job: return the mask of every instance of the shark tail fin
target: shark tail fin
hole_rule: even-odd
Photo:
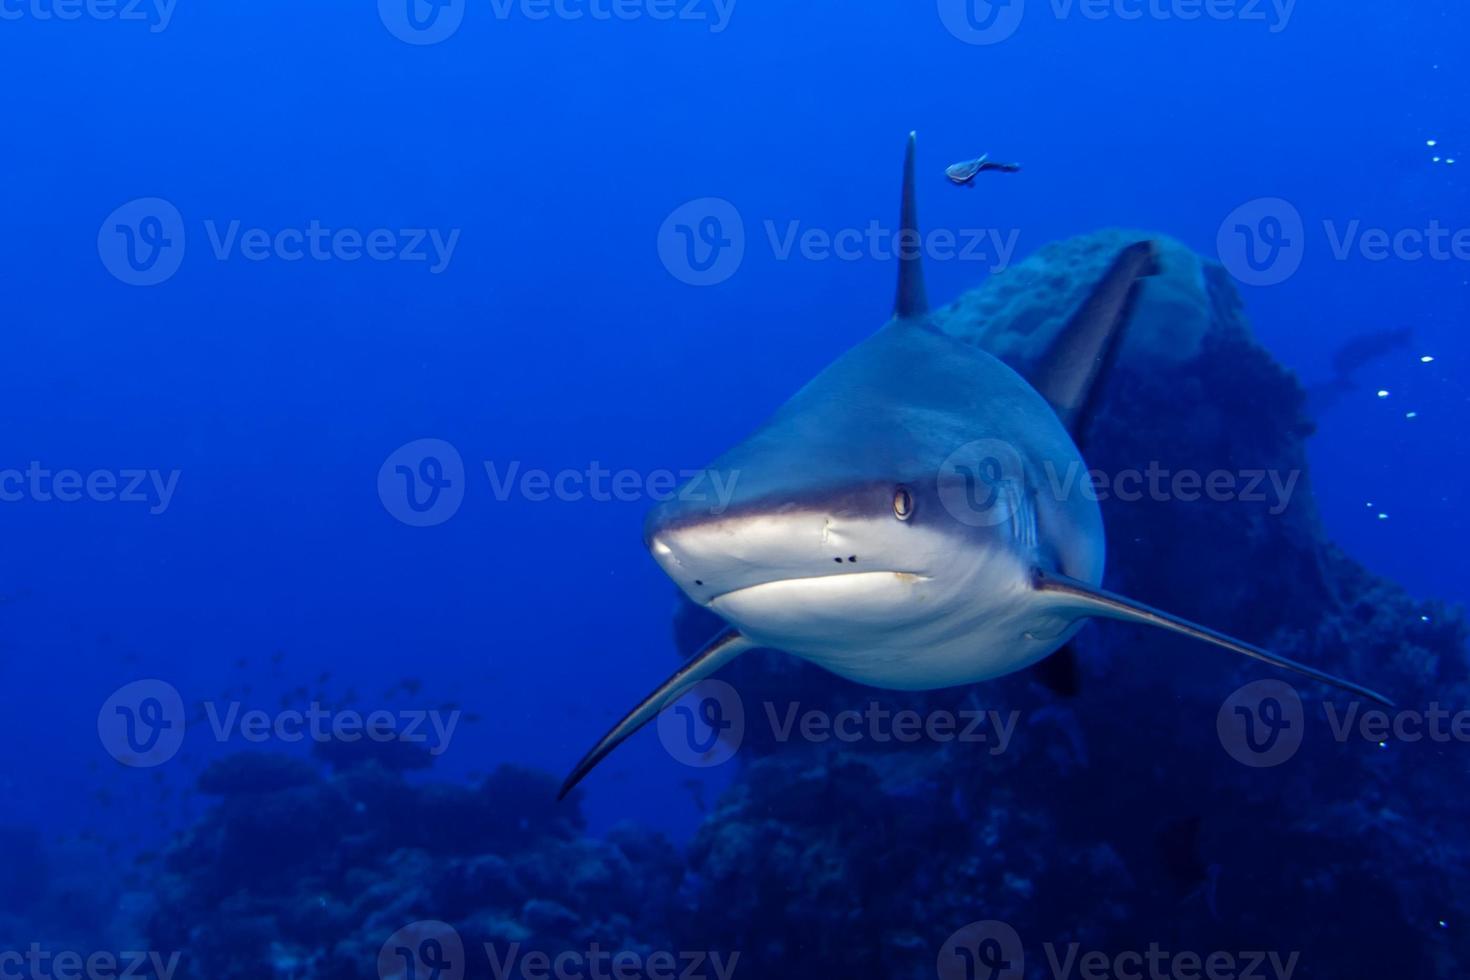
[[[895,318],[904,319],[924,315],[929,309],[926,294],[922,261],[923,250],[918,223],[915,185],[916,177],[916,133],[910,132],[908,140],[903,175],[900,222],[900,236],[897,243],[899,274],[894,313]]]
[[[1157,247],[1152,241],[1140,241],[1124,248],[1091,293],[1057,335],[1051,346],[1031,372],[1030,382],[1050,403],[1074,437],[1078,438],[1087,423],[1103,379],[1116,356],[1125,327],[1132,313],[1143,278],[1159,274]]]
[[[558,800],[564,799],[597,765],[620,745],[696,684],[755,645],[732,627],[720,633],[667,680],[634,708],[587,753],[567,777],[558,794]]]
[[[1035,579],[1036,588],[1051,595],[1084,616],[1105,618],[1162,628],[1288,670],[1366,698],[1388,707],[1395,706],[1390,699],[1366,687],[1299,663],[1205,627],[1074,579],[1054,573],[1037,571]]]

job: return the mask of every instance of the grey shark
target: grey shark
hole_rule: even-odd
[[[1371,690],[1102,589],[1106,539],[1095,495],[1050,490],[1044,473],[1086,468],[1076,442],[1143,281],[1155,272],[1155,246],[1144,241],[1125,247],[1027,379],[982,349],[942,333],[930,319],[924,288],[914,191],[915,149],[911,134],[904,169],[897,301],[891,321],[816,376],[751,437],[716,460],[709,469],[739,476],[735,495],[720,512],[693,499],[675,498],[650,512],[644,534],[653,557],[690,600],[718,614],[729,625],[615,726],[576,766],[561,789],[565,795],[617,746],[698,683],[750,648],[783,650],[852,680],[884,689],[925,690],[981,681],[1027,668],[1060,650],[1090,618],[1114,619],[1170,630],[1387,704]]]

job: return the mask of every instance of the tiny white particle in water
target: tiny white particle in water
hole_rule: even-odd
[[[1430,617],[1427,615],[1421,615],[1420,619],[1423,622],[1430,622]]]
[[[1388,747],[1388,743],[1386,741],[1382,741],[1378,744],[1381,749],[1385,749]]]
[[[1413,419],[1417,418],[1417,412],[1411,411],[1406,413],[1406,419]]]
[[[1447,928],[1447,924],[1446,920],[1439,920],[1438,925],[1442,928]]]
[[[1441,158],[1437,155],[1432,158],[1432,162],[1437,163],[1441,162]]]
[[[1381,398],[1385,398],[1389,397],[1390,392],[1385,389],[1380,389],[1377,393],[1377,397]]]
[[[1431,355],[1425,355],[1420,358],[1421,363],[1431,363],[1436,359]]]
[[[1446,158],[1445,163],[1452,165],[1456,163],[1456,158]]]
[[[1386,513],[1381,512],[1377,515],[1379,520],[1387,520],[1390,516]]]
[[[1432,147],[1437,146],[1437,140],[1433,139],[1429,139],[1426,143],[1427,146]]]

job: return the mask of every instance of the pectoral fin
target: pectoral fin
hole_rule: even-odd
[[[1304,665],[1194,623],[1068,577],[1038,570],[1035,574],[1035,587],[1054,596],[1083,616],[1106,618],[1162,628],[1183,635],[1286,669],[1364,697],[1392,708],[1393,702],[1379,693],[1360,685]]]
[[[631,711],[588,752],[567,777],[557,798],[563,800],[588,773],[621,744],[683,695],[692,687],[747,650],[756,646],[734,629],[727,629],[712,640],[697,654],[691,658],[672,676]]]

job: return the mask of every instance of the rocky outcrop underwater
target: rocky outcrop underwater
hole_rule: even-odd
[[[1301,385],[1255,342],[1227,274],[1178,245],[1162,242],[1163,276],[1150,281],[1086,442],[1091,474],[1057,474],[1098,488],[1109,533],[1109,587],[1389,693],[1401,707],[1394,713],[1195,643],[1114,623],[1091,624],[1081,635],[1078,691],[1061,695],[1030,672],[963,689],[909,695],[857,687],[779,654],[750,654],[723,676],[739,690],[746,718],[735,780],[685,851],[637,827],[589,838],[575,798],[557,806],[553,777],[505,767],[474,788],[428,782],[386,759],[341,758],[328,769],[268,756],[236,756],[207,771],[202,784],[219,802],[167,853],[147,931],[150,948],[185,951],[183,973],[205,977],[735,976],[761,978],[1000,978],[1068,976],[1162,976],[1457,977],[1470,974],[1470,897],[1454,885],[1470,879],[1470,794],[1462,793],[1467,718],[1466,623],[1459,609],[1413,598],[1361,568],[1323,537],[1306,464],[1311,429]],[[1022,370],[1130,236],[1110,231],[1050,246],[937,314],[946,331],[982,342]]]

